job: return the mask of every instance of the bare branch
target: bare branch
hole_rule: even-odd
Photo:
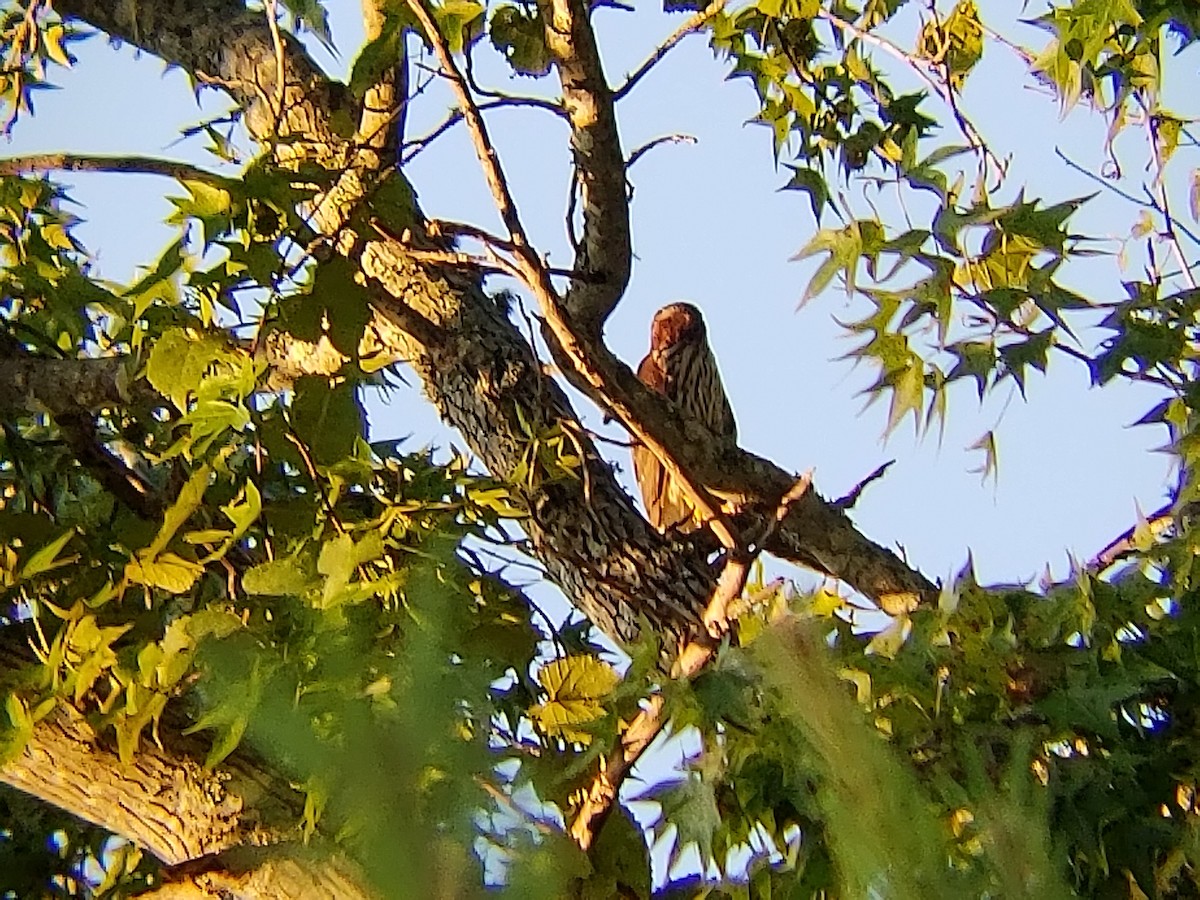
[[[570,834],[583,851],[587,851],[615,802],[622,782],[663,727],[664,698],[660,692],[649,698],[621,738],[621,745],[604,759],[583,800],[570,828]],[[762,548],[738,548],[728,553],[716,586],[704,612],[705,631],[682,646],[671,671],[671,679],[682,680],[692,678],[710,661],[720,643],[715,631],[727,631],[726,611],[744,590],[751,566]],[[786,518],[789,508],[807,492],[811,483],[811,472],[800,477],[781,499],[769,527],[777,525]]]
[[[1174,523],[1173,512],[1173,504],[1167,504],[1147,517],[1143,517],[1139,509],[1138,523],[1124,532],[1099,551],[1087,565],[1087,569],[1098,574],[1102,573],[1124,557],[1136,552],[1138,548],[1138,539],[1142,531],[1156,539],[1171,528]]]
[[[1154,164],[1155,176],[1153,183],[1156,189],[1155,206],[1164,219],[1166,239],[1180,267],[1183,279],[1192,290],[1198,286],[1180,243],[1175,220],[1171,212],[1168,193],[1165,182],[1165,166],[1160,147],[1157,120],[1139,94],[1135,92],[1135,96],[1145,115],[1147,134]]]
[[[637,148],[631,155],[626,165],[627,169],[631,168],[641,157],[658,146],[668,143],[678,144],[679,143],[696,144],[697,140],[694,136],[683,134],[673,134],[656,138]]]
[[[723,10],[728,0],[714,0],[707,7],[698,11],[686,21],[671,35],[632,73],[628,76],[623,84],[613,92],[613,100],[618,101],[628,94],[639,81],[685,37],[700,30],[710,20]]]
[[[432,46],[459,104],[459,108],[469,131],[486,180],[498,210],[517,252],[521,252],[530,246],[496,151],[479,110],[460,71],[455,63],[441,34],[422,0],[407,0],[408,5],[416,17]],[[538,261],[533,257],[535,266]]]
[[[895,463],[894,459],[882,464],[861,480],[844,496],[833,501],[834,506],[843,510],[853,508],[865,488],[873,482],[883,477],[891,466]]]
[[[454,108],[444,120],[423,136],[405,143],[404,147],[409,148],[402,157],[402,163],[406,164],[422,152],[439,137],[463,119],[462,109]],[[550,101],[529,97],[504,96],[499,99],[489,100],[476,105],[481,112],[502,108],[517,108],[521,107],[543,109],[551,111],[558,117],[565,117],[561,107]]]

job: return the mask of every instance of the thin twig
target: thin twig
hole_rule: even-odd
[[[439,137],[460,121],[462,120],[462,112],[455,108],[440,124],[421,137],[405,142],[404,147],[412,148],[401,155],[401,165],[406,164],[422,152]]]
[[[652,53],[625,81],[613,94],[613,101],[620,100],[677,44],[685,37],[697,31],[724,9],[728,0],[714,0],[708,6],[697,12],[687,20]]]
[[[273,111],[275,116],[273,131],[277,134],[283,118],[285,103],[285,71],[284,50],[277,19],[277,0],[265,0],[264,11],[271,36],[274,50],[276,71],[275,107]]]
[[[1181,247],[1175,222],[1170,209],[1168,194],[1165,183],[1165,164],[1160,150],[1157,121],[1139,94],[1135,94],[1138,103],[1142,108],[1146,116],[1146,128],[1156,172],[1154,183],[1157,190],[1156,206],[1164,220],[1166,238],[1180,266],[1183,278],[1190,288],[1194,289],[1198,286]]]
[[[1055,152],[1058,157],[1071,168],[1102,186],[1107,190],[1138,206],[1150,209],[1154,208],[1152,203],[1138,198],[1113,184],[1099,175],[1087,169],[1065,155],[1061,148],[1056,147]]]
[[[861,480],[844,496],[832,502],[833,506],[839,509],[845,510],[853,507],[866,487],[883,476],[895,462],[894,458],[882,464]]]
[[[520,806],[511,795],[480,776],[476,776],[476,782],[486,793],[520,819],[524,820],[535,830],[544,836],[548,836],[557,832],[557,828]]]
[[[694,144],[698,143],[697,138],[691,135],[681,134],[673,134],[656,138],[639,147],[633,151],[626,164],[626,169],[630,168],[644,155],[651,150],[663,144],[670,143],[676,144],[681,143]]]
[[[1097,574],[1104,572],[1122,558],[1138,550],[1137,539],[1139,530],[1147,529],[1152,537],[1157,538],[1173,524],[1174,520],[1172,515],[1173,505],[1167,504],[1149,516],[1143,518],[1139,510],[1139,523],[1128,529],[1102,549],[1087,565],[1087,569]]]
[[[413,12],[430,42],[454,94],[468,129],[486,180],[511,241],[518,250],[530,247],[497,154],[478,106],[475,102],[463,77],[452,57],[444,39],[422,0],[407,0],[408,5]]]
[[[953,91],[945,81],[935,76],[936,68],[914,57],[898,45],[886,38],[860,28],[822,8],[817,15],[837,28],[868,44],[877,47],[905,64],[943,100],[951,111],[960,131],[983,161],[985,175],[990,161],[1002,178],[1007,168],[990,149],[974,124],[959,109]]]

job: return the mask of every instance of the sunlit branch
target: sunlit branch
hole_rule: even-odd
[[[1146,517],[1142,517],[1140,511],[1138,524],[1128,529],[1097,553],[1087,565],[1087,569],[1097,574],[1102,573],[1121,559],[1139,550],[1138,543],[1139,532],[1145,531],[1157,539],[1175,523],[1172,513],[1174,504],[1168,504]]]
[[[671,679],[686,680],[697,674],[711,660],[719,645],[717,633],[729,629],[725,611],[744,591],[751,567],[765,544],[788,515],[789,510],[811,487],[812,474],[811,470],[800,477],[780,500],[774,513],[753,545],[727,553],[718,581],[705,611],[704,620],[708,628],[681,648],[671,671]],[[615,803],[623,780],[665,725],[663,695],[659,693],[650,698],[622,736],[621,745],[606,757],[590,786],[570,828],[570,835],[585,852],[589,849],[603,821]]]
[[[422,0],[408,0],[408,4],[432,45],[443,71],[443,76],[448,80],[470,134],[487,183],[512,242],[518,248],[528,248],[529,244],[496,150],[491,140],[479,109],[441,34]]]

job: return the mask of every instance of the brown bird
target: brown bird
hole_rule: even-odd
[[[706,326],[698,308],[688,303],[673,303],[662,308],[655,314],[651,327],[650,351],[638,366],[637,375],[642,382],[674,403],[684,418],[702,425],[716,437],[736,440],[736,424],[715,359],[708,344]],[[690,532],[703,524],[695,520],[692,506],[653,453],[644,446],[636,445],[632,452],[634,469],[650,523],[661,532],[674,528]]]

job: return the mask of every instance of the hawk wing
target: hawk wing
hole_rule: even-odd
[[[691,507],[685,503],[659,460],[651,451],[641,444],[636,444],[632,449],[632,457],[636,479],[646,508],[647,518],[660,533],[679,526],[692,519]],[[638,367],[637,376],[646,385],[659,394],[668,396],[668,379],[666,373],[652,352],[644,358]]]

